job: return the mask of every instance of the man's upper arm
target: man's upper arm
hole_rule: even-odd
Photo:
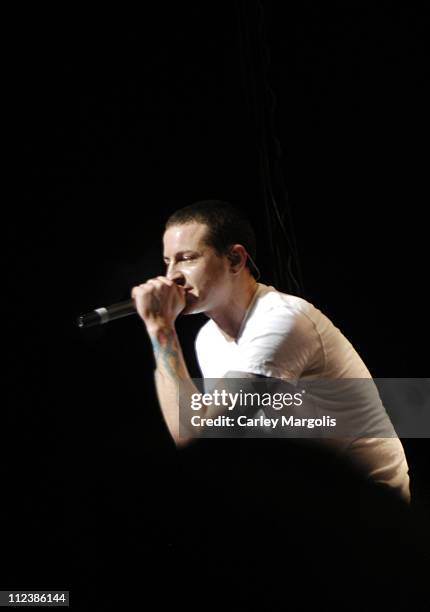
[[[287,386],[291,385],[295,387],[297,383],[297,379],[292,376],[287,379],[282,379],[275,377],[271,377],[256,373],[252,372],[238,371],[234,370],[230,370],[224,375],[223,379],[231,379],[244,380],[248,384],[252,384],[252,380],[255,380],[259,386],[263,384],[265,388],[270,388],[271,385],[273,391],[277,385],[283,385]]]
[[[224,376],[224,378],[243,379],[253,379],[251,378],[260,379],[266,379],[267,377],[261,374],[259,374],[248,372],[229,370]]]
[[[205,416],[212,418],[221,414],[235,416],[242,414],[250,415],[261,409],[265,410],[265,406],[270,406],[272,402],[268,403],[269,396],[272,396],[281,392],[294,394],[297,390],[292,381],[283,380],[269,377],[256,373],[236,370],[230,370],[225,373],[223,377],[213,381],[215,384],[208,393],[214,398],[219,397],[223,398],[223,402],[216,402],[206,406],[206,412]]]

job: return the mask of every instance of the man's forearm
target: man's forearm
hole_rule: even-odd
[[[152,343],[156,364],[155,381],[158,399],[162,413],[170,433],[178,446],[185,445],[191,437],[180,437],[180,426],[179,391],[181,390],[185,398],[198,391],[191,379],[186,365],[176,332],[174,327],[161,325],[147,330]]]

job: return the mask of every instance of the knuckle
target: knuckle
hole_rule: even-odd
[[[142,296],[147,290],[148,288],[146,283],[135,286],[135,287],[132,288],[131,293],[131,297],[134,298]]]

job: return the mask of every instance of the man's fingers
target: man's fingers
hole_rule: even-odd
[[[167,278],[162,276],[157,276],[156,279],[161,281],[163,283],[171,287],[172,286],[175,284],[174,282]]]
[[[163,286],[171,287],[176,286],[183,289],[177,285],[172,281],[163,276],[159,276],[149,280],[137,286],[132,289],[131,294],[132,299],[134,299],[138,296],[142,295],[146,292],[153,288],[159,289],[161,290]]]
[[[132,288],[131,295],[132,298],[134,299],[139,296],[142,295],[148,290],[147,283],[143,283],[145,284],[138,285]]]
[[[135,303],[136,310],[147,325],[156,324],[160,324],[160,321],[165,321],[167,325],[172,325],[180,312],[186,306],[185,291],[182,287],[178,287],[172,280],[162,276],[158,276],[132,288],[131,296]]]

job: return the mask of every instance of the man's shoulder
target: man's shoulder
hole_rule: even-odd
[[[238,343],[244,351],[245,346],[254,345],[277,346],[286,341],[303,345],[316,340],[317,330],[320,326],[320,313],[311,303],[300,297],[280,292],[272,287],[263,286],[262,290],[244,321],[239,336]]]
[[[311,318],[320,312],[310,302],[296,295],[284,293],[270,286],[263,286],[256,302],[255,307],[250,314],[249,320],[269,320],[273,317],[277,318],[294,319],[296,320],[305,317]]]

